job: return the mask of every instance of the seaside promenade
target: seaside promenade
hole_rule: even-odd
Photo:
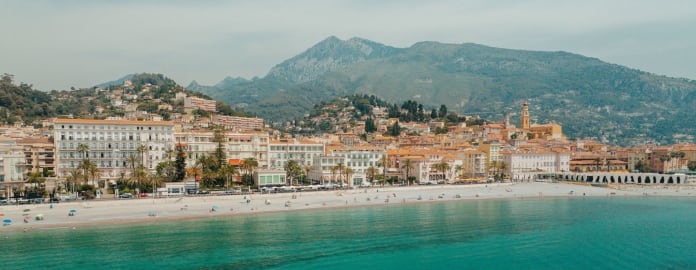
[[[27,231],[50,228],[73,228],[98,225],[154,222],[171,220],[218,217],[237,215],[252,215],[285,211],[331,209],[347,207],[387,207],[401,204],[438,202],[462,200],[511,199],[541,199],[553,197],[584,197],[673,196],[696,196],[696,186],[660,186],[616,185],[606,188],[574,183],[551,183],[534,182],[528,183],[479,184],[475,185],[442,185],[407,187],[377,187],[365,189],[265,194],[213,196],[201,196],[88,201],[81,201],[53,204],[25,205],[8,205],[0,206],[0,217],[4,222],[0,231],[22,230]]]

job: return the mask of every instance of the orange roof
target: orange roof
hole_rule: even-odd
[[[244,164],[244,160],[238,159],[231,159],[228,161],[230,165],[236,165],[240,166]]]
[[[173,125],[173,121],[145,121],[123,120],[109,120],[87,119],[67,119],[57,118],[52,121],[56,124],[68,124],[72,123],[77,124],[111,124],[132,125]]]

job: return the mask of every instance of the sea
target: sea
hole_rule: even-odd
[[[696,199],[686,198],[552,198],[432,202],[374,207],[324,209],[153,223],[35,230],[29,232],[0,230],[0,269],[696,269]]]

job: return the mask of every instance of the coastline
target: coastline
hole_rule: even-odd
[[[458,185],[444,185],[405,187],[377,187],[366,189],[265,194],[183,197],[112,200],[81,201],[53,204],[27,205],[8,205],[0,206],[0,220],[9,219],[13,222],[9,225],[0,227],[0,232],[41,230],[52,229],[71,229],[103,225],[122,225],[234,216],[263,214],[292,211],[325,210],[353,207],[379,207],[403,204],[501,199],[527,199],[597,197],[696,197],[696,186],[649,186],[619,185],[606,188],[572,183],[540,183],[517,183]],[[44,220],[36,220],[36,215],[42,215]],[[74,209],[74,216],[68,215]]]

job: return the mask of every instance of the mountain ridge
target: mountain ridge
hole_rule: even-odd
[[[359,38],[345,40],[329,37],[301,53],[276,65],[265,77],[235,84],[203,89],[204,93],[272,121],[282,121],[299,117],[316,103],[349,94],[371,94],[390,102],[398,103],[411,99],[430,106],[445,104],[451,109],[460,113],[479,114],[484,118],[502,120],[504,113],[517,113],[522,101],[526,99],[532,104],[530,109],[539,123],[552,122],[560,123],[571,137],[580,138],[590,137],[605,142],[624,144],[636,144],[653,138],[658,142],[671,143],[696,133],[696,128],[685,123],[696,120],[696,113],[686,108],[696,107],[696,82],[686,79],[670,78],[619,65],[604,62],[599,59],[563,51],[554,52],[504,49],[473,43],[451,44],[430,41],[418,42],[407,48],[397,48]]]

